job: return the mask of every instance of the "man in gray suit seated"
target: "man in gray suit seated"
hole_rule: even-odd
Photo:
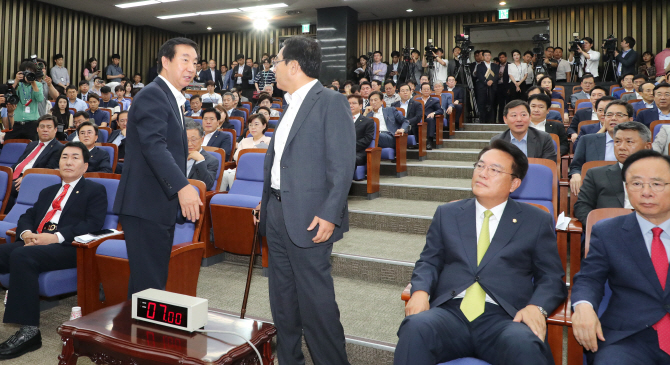
[[[587,216],[592,210],[602,208],[633,208],[625,191],[621,173],[621,169],[625,160],[631,155],[643,149],[651,149],[651,132],[646,126],[637,122],[625,122],[614,126],[614,141],[613,148],[617,163],[607,166],[596,167],[588,170],[584,178],[574,209],[574,215],[585,227]]]
[[[187,136],[188,144],[187,168],[186,175],[188,179],[196,179],[204,182],[208,191],[212,189],[216,182],[216,173],[220,162],[213,156],[202,149],[202,145],[204,140],[204,131],[201,125],[190,118],[185,118],[185,127]]]
[[[555,161],[557,160],[557,155],[556,148],[551,137],[548,133],[533,128],[529,128],[530,122],[530,108],[527,102],[519,100],[513,100],[506,105],[503,112],[503,118],[509,129],[491,138],[491,142],[498,139],[510,142],[518,147],[530,158],[543,158]]]
[[[633,109],[631,105],[620,100],[616,100],[609,103],[605,110],[605,121],[606,133],[602,133],[590,134],[583,136],[580,140],[569,168],[570,185],[571,193],[575,195],[579,194],[582,179],[581,172],[583,164],[590,161],[615,161],[616,157],[614,151],[614,127],[622,122],[633,121],[632,113]]]
[[[394,135],[397,133],[404,134],[409,124],[400,111],[393,107],[383,107],[383,94],[379,91],[373,91],[369,97],[369,101],[370,105],[366,108],[364,113],[367,118],[376,118],[380,121],[379,130],[380,129],[378,146],[382,148],[395,148],[396,144]]]
[[[571,103],[574,109],[577,100],[584,99],[590,99],[590,94],[592,89],[596,86],[594,77],[590,74],[585,74],[582,79],[580,86],[581,86],[582,90],[578,92],[571,95]]]

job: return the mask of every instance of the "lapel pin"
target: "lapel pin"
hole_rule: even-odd
[[[78,192],[80,191],[76,191],[76,194],[80,193]]]
[[[513,223],[517,223],[517,219],[515,218],[511,221],[513,221]]]

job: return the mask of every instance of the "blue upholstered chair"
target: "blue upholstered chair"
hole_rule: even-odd
[[[490,364],[482,360],[477,359],[473,358],[463,358],[455,360],[439,364],[440,365],[490,365]]]
[[[230,116],[229,121],[235,127],[236,135],[240,136],[242,132],[243,120],[242,122],[239,118],[241,117],[231,117]]]
[[[381,160],[389,160],[395,163],[395,171],[396,177],[400,177],[407,176],[407,168],[406,161],[407,155],[408,135],[409,134],[405,133],[401,136],[397,134],[395,136],[395,141],[396,143],[395,148],[381,148]],[[375,122],[377,130],[379,130],[379,119],[372,117]]]
[[[653,121],[650,125],[650,129],[652,132],[652,141],[654,140],[656,135],[658,134],[660,130],[663,125],[670,124],[670,121],[664,120],[655,120],[657,121]]]
[[[0,166],[5,166],[10,167],[17,163],[19,159],[23,153],[28,143],[20,142],[16,142],[13,140],[7,140],[4,144],[2,149],[0,152]]]
[[[576,104],[575,112],[576,111],[585,108],[592,108],[592,105],[590,101],[585,101],[579,102],[579,100]]]
[[[112,169],[112,172],[116,171],[116,166],[118,162],[118,146],[112,143],[96,143],[96,146],[101,149],[108,153],[109,157],[110,165]]]
[[[219,164],[218,164],[216,173],[215,178],[216,183],[214,185],[209,191],[219,191],[222,179],[223,174],[222,172],[225,161],[224,162],[225,151],[221,148],[206,146],[202,146],[203,149],[218,160]]]
[[[97,141],[98,142],[102,143],[106,143],[108,141],[109,133],[106,129],[100,128],[99,127],[98,133],[99,137]]]
[[[529,168],[527,173],[520,186],[514,192],[510,194],[510,197],[518,201],[538,204],[546,207],[555,220],[557,216],[557,204],[558,176],[556,162],[545,159],[535,158],[529,158]]]
[[[11,192],[12,176],[13,172],[11,168],[6,166],[0,166],[0,219],[4,218],[4,215],[8,200],[9,196]]]
[[[244,113],[244,121],[246,122],[250,113],[250,109],[247,109],[244,105],[242,106],[244,107],[235,109],[238,110]]]

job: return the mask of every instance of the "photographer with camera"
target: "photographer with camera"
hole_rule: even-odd
[[[392,79],[395,84],[397,84],[399,79],[400,74],[402,71],[404,66],[404,62],[400,58],[401,54],[397,51],[393,51],[391,54],[392,60],[392,64],[388,67],[388,71],[385,79]]]
[[[570,80],[571,74],[571,69],[570,64],[567,60],[563,59],[563,49],[560,47],[555,47],[553,54],[554,60],[557,62],[556,77],[555,81],[558,83],[561,82],[566,82]]]
[[[555,80],[556,78],[556,74],[558,66],[558,61],[554,59],[554,47],[546,47],[544,51],[543,65],[545,70],[550,77]]]
[[[635,46],[636,42],[634,38],[630,36],[626,36],[620,43],[622,51],[620,54],[616,49],[614,52],[615,58],[618,64],[617,71],[617,75],[620,77],[626,74],[635,74],[636,68],[636,64],[638,56],[637,52],[632,49]]]
[[[432,76],[432,80],[430,80],[433,84],[438,83],[446,84],[447,74],[447,62],[443,58],[444,52],[442,48],[437,48],[431,44],[425,48],[425,52],[422,64],[423,68],[427,67],[430,69],[434,69]]]
[[[581,39],[582,44],[574,44],[577,48],[576,52],[580,53],[579,67],[577,71],[578,77],[581,79],[585,73],[592,74],[596,81],[599,81],[598,65],[600,60],[601,55],[600,52],[593,50],[593,39],[589,37],[585,37]],[[574,54],[571,54],[569,58],[569,62],[574,62]]]
[[[14,120],[13,124],[8,126],[13,130],[6,134],[6,139],[16,139],[23,138],[33,140],[37,140],[37,121],[40,116],[37,105],[45,100],[42,83],[37,82],[36,73],[37,68],[35,63],[31,61],[23,61],[20,66],[14,81],[14,89],[19,99],[13,116]]]

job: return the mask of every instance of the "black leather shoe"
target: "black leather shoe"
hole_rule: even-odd
[[[429,139],[426,144],[426,150],[432,150],[433,148],[433,144],[432,140]]]
[[[418,149],[418,145],[411,145],[413,146],[408,146],[407,149],[414,150]]]
[[[41,333],[40,333],[39,329],[35,332],[31,330],[26,330],[22,327],[6,341],[0,344],[0,359],[12,359],[21,356],[26,353],[39,349],[42,345]]]

